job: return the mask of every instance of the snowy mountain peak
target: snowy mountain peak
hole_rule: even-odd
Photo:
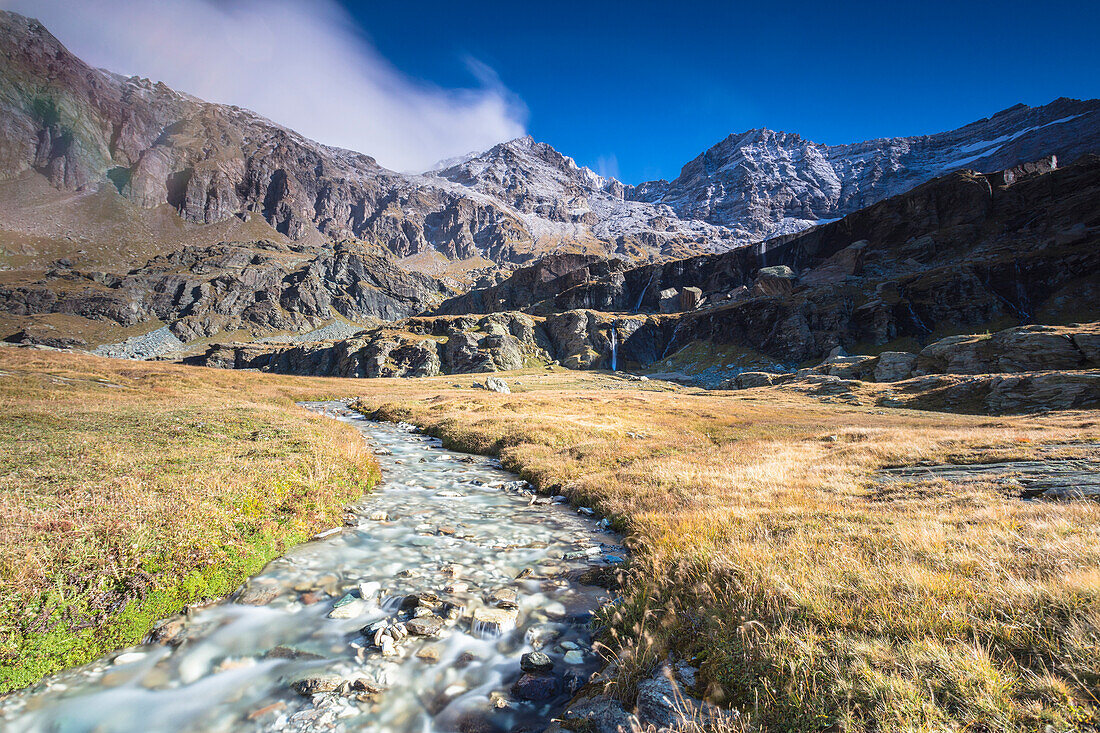
[[[739,236],[755,240],[803,228],[824,220],[837,218],[962,167],[989,173],[1053,154],[1066,164],[1086,152],[1100,151],[1100,100],[1084,101],[1060,98],[1043,107],[1014,106],[956,130],[931,135],[880,139],[842,145],[828,145],[807,140],[795,133],[756,128],[730,135],[686,164],[675,181],[650,181],[628,190],[628,196],[636,200],[669,205],[679,216],[732,227]]]

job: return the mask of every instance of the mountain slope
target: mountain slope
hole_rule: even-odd
[[[636,200],[669,205],[681,217],[732,227],[737,235],[755,241],[800,230],[821,220],[836,219],[956,169],[966,168],[982,172],[994,172],[1052,154],[1064,165],[1089,152],[1100,152],[1100,100],[1081,101],[1063,98],[1041,107],[1016,106],[955,130],[926,136],[881,139],[833,146],[807,141],[797,134],[760,129],[729,136],[687,164],[675,180],[647,182],[627,191],[627,196]]]
[[[247,110],[227,105],[211,104],[145,79],[124,77],[91,68],[67,51],[41,24],[11,13],[0,14],[0,50],[6,62],[0,74],[0,180],[22,179],[36,173],[60,190],[77,192],[109,187],[142,210],[173,207],[185,222],[215,224],[248,212],[260,215],[277,232],[293,240],[359,238],[379,244],[410,265],[437,274],[520,263],[551,249],[589,250],[647,260],[734,245],[723,229],[702,223],[680,223],[669,207],[625,201],[600,189],[601,181],[577,179],[576,195],[594,197],[591,216],[573,215],[559,207],[531,207],[511,196],[498,200],[487,187],[458,183],[457,168],[427,176],[403,175],[383,168],[367,155],[321,145]],[[543,158],[528,158],[512,175],[534,179],[553,177],[562,156],[545,147]],[[449,268],[449,261],[469,261],[467,267]],[[507,144],[516,149],[531,145],[522,140]]]

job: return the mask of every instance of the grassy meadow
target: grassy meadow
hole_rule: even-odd
[[[249,374],[68,355],[46,351],[0,348],[0,627],[0,690],[22,687],[55,670],[88,661],[112,649],[137,643],[155,622],[198,600],[223,596],[288,547],[342,521],[342,507],[370,488],[377,476],[377,466],[356,431],[295,407],[294,400],[338,395],[334,381],[262,378]]]
[[[448,378],[362,385],[359,408],[372,415],[415,422],[459,449],[493,453],[542,489],[562,492],[609,515],[627,535],[636,556],[623,582],[625,602],[610,619],[607,655],[619,662],[611,691],[630,701],[635,683],[672,649],[701,666],[700,693],[743,710],[757,730],[942,731],[1086,730],[1100,724],[1100,506],[1092,501],[1023,501],[1006,488],[988,484],[928,483],[877,485],[871,475],[881,467],[927,461],[977,462],[1034,456],[1042,444],[1062,444],[1061,457],[1095,455],[1100,428],[1095,411],[997,418],[827,404],[773,388],[728,392],[646,387],[612,377],[573,373],[514,377],[512,396],[447,389]]]
[[[370,461],[349,432],[292,408],[293,399],[357,395],[359,408],[372,416],[415,422],[456,449],[493,454],[543,490],[560,492],[611,517],[634,551],[621,581],[624,599],[607,618],[606,655],[616,661],[610,692],[630,701],[635,683],[672,649],[701,667],[698,693],[741,710],[750,728],[765,731],[943,731],[1087,730],[1100,722],[1100,502],[1022,500],[1003,485],[935,482],[876,484],[872,474],[881,467],[929,461],[977,462],[1036,456],[1044,445],[1057,444],[1060,457],[1096,455],[1100,424],[1094,411],[997,418],[834,404],[775,388],[716,393],[595,373],[535,370],[504,374],[511,396],[470,388],[477,375],[421,379],[323,380],[107,360],[4,348],[0,353],[3,443],[16,447],[2,458],[4,621],[9,654],[26,653],[26,630],[51,598],[94,613],[101,592],[146,572],[156,587],[189,588],[188,598],[222,593],[286,544],[336,520],[341,504],[361,492]],[[193,593],[185,581],[215,568],[232,569]],[[140,628],[178,602],[178,595],[142,616]],[[54,637],[55,650],[75,637],[71,634]]]

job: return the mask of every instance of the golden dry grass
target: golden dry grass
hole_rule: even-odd
[[[1059,456],[1095,455],[1100,430],[1095,411],[998,418],[824,404],[804,395],[769,389],[711,393],[655,382],[635,384],[604,374],[533,370],[505,375],[515,394],[502,395],[471,389],[470,375],[408,380],[319,380],[163,366],[110,365],[117,382],[148,371],[159,374],[162,410],[180,409],[190,388],[291,420],[290,399],[358,394],[361,409],[384,418],[411,420],[460,449],[499,454],[506,464],[545,490],[559,491],[612,517],[635,550],[621,603],[609,618],[608,654],[621,660],[611,692],[629,698],[634,682],[672,649],[701,665],[700,693],[740,709],[757,730],[968,730],[973,731],[1084,730],[1096,727],[1100,689],[1100,506],[1089,501],[1025,502],[998,485],[934,483],[878,485],[871,479],[877,468],[923,461],[983,461],[1036,456],[1043,444],[1066,443]],[[12,379],[14,358],[20,370],[103,373],[105,361],[19,351],[17,357],[0,356],[0,381]],[[189,455],[196,476],[219,466],[209,444]],[[97,417],[84,439],[104,443]],[[72,400],[58,385],[57,413]],[[134,428],[124,423],[105,436],[129,434]]]
[[[63,665],[82,662],[113,647],[137,642],[153,622],[198,598],[226,593],[289,546],[341,521],[342,507],[369,487],[378,468],[356,432],[295,407],[291,398],[332,396],[334,386],[321,380],[293,380],[162,364],[134,363],[4,347],[0,355],[0,559],[0,687],[17,687]]]
[[[1097,454],[1084,443],[1100,440],[1094,412],[1000,419],[825,404],[772,389],[725,393],[696,390],[643,391],[606,376],[523,374],[512,396],[445,388],[446,379],[359,384],[362,410],[417,423],[461,448],[495,453],[543,489],[559,490],[610,515],[627,532],[635,553],[624,604],[611,620],[609,653],[621,660],[616,692],[629,698],[633,683],[672,648],[702,666],[706,694],[746,711],[763,730],[971,730],[1084,729],[1097,724],[1100,664],[1100,505],[1090,501],[1028,502],[990,484],[876,485],[871,478],[877,468],[925,460],[980,461],[1032,456],[1043,443],[1082,443],[1063,455]]]

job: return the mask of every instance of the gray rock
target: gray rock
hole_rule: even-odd
[[[525,673],[513,684],[511,691],[512,695],[520,700],[539,701],[550,699],[561,692],[561,681],[552,675]]]
[[[437,616],[431,615],[412,619],[406,622],[405,626],[409,634],[417,636],[434,636],[438,634],[443,627],[443,620]]]
[[[880,354],[874,368],[873,375],[875,381],[884,383],[900,381],[908,378],[912,375],[917,359],[917,355],[907,352],[888,351]]]
[[[521,657],[520,666],[521,670],[525,672],[546,674],[552,672],[554,665],[553,661],[545,654],[540,652],[531,652],[525,654]]]
[[[489,377],[485,383],[485,389],[503,394],[510,394],[511,391],[506,382],[500,378],[494,377]]]

